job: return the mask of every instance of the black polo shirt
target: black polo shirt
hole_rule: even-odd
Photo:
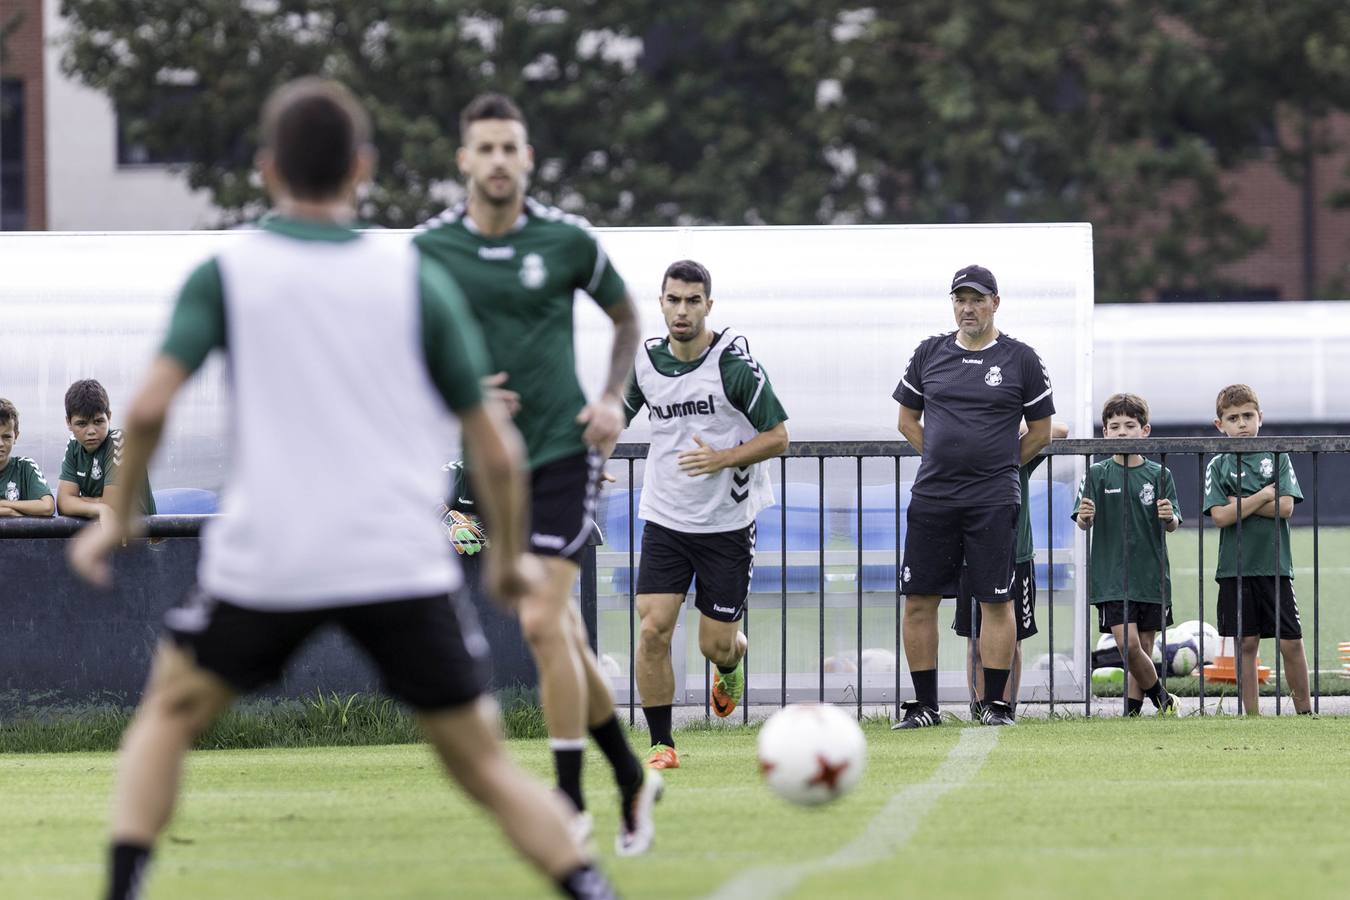
[[[957,344],[956,331],[927,338],[915,350],[892,396],[904,406],[923,412],[924,450],[912,496],[955,507],[1020,504],[1021,494],[1018,472],[1020,463],[1019,425],[1024,416],[1029,422],[1049,417],[1055,412],[1050,380],[1044,365],[1034,349],[1004,333],[979,351],[970,351]]]

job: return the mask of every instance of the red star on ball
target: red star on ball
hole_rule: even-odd
[[[824,756],[817,754],[818,771],[809,782],[807,786],[826,785],[832,793],[838,790],[838,781],[850,765],[847,760],[836,764],[831,764]]]

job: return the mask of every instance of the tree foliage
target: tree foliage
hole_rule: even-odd
[[[1290,126],[1350,107],[1350,15],[1340,0],[1274,4],[1249,0],[1043,0],[919,0],[865,7],[834,0],[639,2],[635,0],[478,0],[250,0],[142,0],[132,20],[119,0],[62,0],[71,25],[64,61],[67,71],[109,94],[149,147],[188,146],[190,183],[208,190],[230,220],[253,215],[263,200],[249,169],[259,103],[277,82],[316,72],[346,81],[371,108],[382,165],[362,213],[391,227],[415,224],[456,196],[457,113],[476,92],[496,88],[522,100],[539,156],[534,193],[607,225],[1000,222],[1087,220],[1095,225],[1099,297],[1128,298],[1150,291],[1224,287],[1218,272],[1265,240],[1229,206],[1224,176],[1247,161],[1273,155],[1295,179],[1313,151]],[[164,105],[164,85],[199,85],[192,103]]]

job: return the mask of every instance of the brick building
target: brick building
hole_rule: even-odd
[[[0,56],[0,230],[43,229],[47,228],[46,195],[44,12],[43,0],[3,0],[0,4],[0,39],[4,43]]]

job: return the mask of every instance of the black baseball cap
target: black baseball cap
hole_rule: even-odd
[[[969,265],[957,271],[953,278],[951,289],[952,294],[962,287],[971,287],[986,295],[998,293],[997,281],[991,271],[979,265]]]

